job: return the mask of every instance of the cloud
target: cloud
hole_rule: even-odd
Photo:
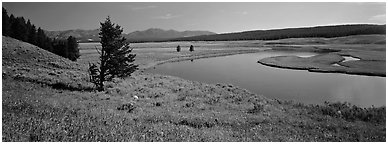
[[[171,19],[176,18],[181,16],[179,15],[175,15],[169,13],[167,14],[162,16],[158,16],[154,18],[156,19]]]
[[[130,7],[132,11],[133,10],[135,11],[139,10],[150,9],[157,8],[157,6],[151,5],[147,6],[134,6]]]
[[[379,14],[381,15],[376,15],[371,17],[369,20],[380,22],[381,22],[385,23],[386,21],[386,14]]]

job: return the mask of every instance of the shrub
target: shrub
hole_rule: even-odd
[[[117,110],[127,110],[128,113],[132,112],[136,107],[133,105],[135,104],[129,103],[125,104],[124,104],[118,107],[117,106]]]
[[[263,111],[264,109],[264,105],[263,104],[259,102],[255,102],[254,104],[253,102],[254,108],[249,110],[248,109],[248,113],[258,113]]]

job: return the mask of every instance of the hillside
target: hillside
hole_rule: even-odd
[[[91,85],[84,81],[88,79],[88,77],[84,71],[83,67],[79,64],[54,54],[36,46],[11,38],[3,36],[2,39],[2,54],[3,52],[2,59],[3,76],[9,76],[22,81],[27,81],[51,86],[62,89],[91,89]]]
[[[271,30],[263,30],[249,31],[234,33],[219,34],[213,35],[201,36],[187,37],[183,38],[173,39],[170,41],[223,41],[246,40],[273,40],[289,38],[297,38],[318,37],[329,38],[336,37],[340,37],[354,35],[379,34],[384,34],[385,36],[386,25],[374,25],[360,24],[358,25],[345,25],[323,26],[300,28],[275,29]]]

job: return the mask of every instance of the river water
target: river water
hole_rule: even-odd
[[[346,102],[363,107],[377,106],[385,106],[385,77],[362,76],[356,75],[351,75],[335,73],[315,73],[304,70],[296,70],[276,68],[262,65],[256,62],[263,58],[284,55],[294,55],[304,57],[316,55],[316,53],[300,52],[264,51],[264,52],[245,54],[199,59],[194,60],[163,64],[147,70],[148,72],[175,76],[190,80],[216,84],[217,83],[228,83],[248,90],[271,99],[290,100],[307,104],[322,104],[326,101],[335,102],[339,101]]]

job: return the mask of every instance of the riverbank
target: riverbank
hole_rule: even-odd
[[[310,51],[320,53],[319,55],[307,58],[292,56],[282,56],[266,58],[259,60],[258,63],[269,66],[283,68],[303,70],[307,70],[311,72],[338,73],[361,75],[386,77],[386,68],[385,64],[386,59],[385,55],[386,51],[385,44],[380,42],[385,39],[385,35],[372,35],[370,36],[355,36],[336,38],[324,39],[320,38],[308,39],[288,39],[272,41],[266,43],[272,45],[272,50],[303,51]],[[353,57],[359,59],[359,60],[344,61],[344,57]]]
[[[228,84],[207,84],[164,75],[153,74],[137,71],[130,77],[106,83],[106,92],[97,92],[92,90],[93,86],[88,80],[87,69],[88,62],[94,62],[99,58],[94,52],[81,51],[81,59],[77,62],[73,62],[54,55],[29,44],[3,37],[2,108],[2,141],[104,141],[175,141],[179,142],[242,141],[246,142],[251,141],[385,141],[385,107],[364,109],[341,104],[331,104],[316,106],[268,99],[263,96],[252,93],[244,89]],[[141,49],[134,50],[138,55],[135,60],[144,67],[150,62],[156,62],[178,57],[190,58],[196,54],[199,58],[201,54],[218,53],[225,50],[214,50],[210,47],[203,50],[197,49],[194,53],[186,52],[178,53],[171,49]],[[242,47],[228,50],[237,51],[259,48],[255,47]]]

